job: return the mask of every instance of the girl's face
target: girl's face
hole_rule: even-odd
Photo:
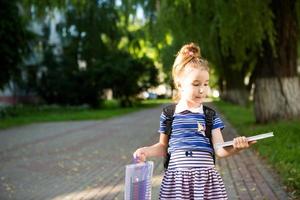
[[[181,95],[181,100],[182,100],[186,101],[188,106],[193,107],[197,107],[201,105],[199,104],[202,104],[208,93],[209,87],[209,75],[208,71],[204,70],[205,69],[192,67],[187,66],[182,73],[180,78],[179,81],[179,88]]]

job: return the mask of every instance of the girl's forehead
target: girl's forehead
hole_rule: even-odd
[[[207,81],[203,79],[209,79],[209,75],[208,71],[203,68],[197,68],[191,67],[187,67],[186,69],[185,67],[183,74],[182,74],[185,78],[193,81],[196,80]]]

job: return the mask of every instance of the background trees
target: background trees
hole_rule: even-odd
[[[0,4],[1,9],[0,14],[1,18],[0,19],[0,42],[1,46],[0,50],[1,60],[0,86],[0,89],[11,80],[16,78],[20,76],[20,66],[22,59],[25,55],[28,49],[28,42],[32,35],[26,28],[26,21],[21,15],[18,8],[17,0],[13,0],[11,1],[1,1]]]
[[[87,103],[95,107],[102,95],[102,91],[107,88],[112,88],[115,96],[124,105],[130,105],[134,96],[141,91],[158,84],[157,77],[157,69],[161,66],[166,75],[165,82],[171,83],[170,70],[177,50],[185,43],[193,41],[201,45],[202,55],[210,61],[212,72],[216,77],[216,84],[221,92],[221,98],[241,105],[247,105],[249,98],[253,93],[256,121],[263,122],[298,117],[300,113],[300,101],[299,74],[297,70],[297,64],[299,41],[299,27],[300,5],[299,1],[266,0],[242,1],[181,0],[169,1],[148,0],[96,1],[81,1],[77,0],[44,2],[32,0],[20,0],[17,4],[24,14],[11,20],[20,29],[13,30],[7,25],[13,13],[18,11],[16,1],[4,4],[12,14],[1,13],[4,17],[0,18],[6,26],[2,33],[1,39],[6,47],[3,55],[7,55],[5,73],[1,73],[1,86],[11,78],[10,74],[17,74],[18,65],[22,68],[23,75],[19,85],[30,90],[34,90],[49,103],[78,104]],[[33,38],[23,37],[25,32],[25,22],[38,24],[44,30]],[[30,51],[41,57],[33,62],[21,62],[21,57],[25,55],[23,50],[30,41]],[[59,42],[50,43],[54,26]],[[14,35],[14,31],[23,39],[12,41],[10,35]],[[58,16],[61,18],[53,26],[52,19]],[[143,15],[138,17],[137,12]]]
[[[208,58],[219,78],[219,86],[222,98],[245,106],[249,98],[250,89],[254,86],[254,104],[257,122],[266,122],[278,119],[300,117],[300,111],[298,102],[300,97],[299,78],[297,74],[297,46],[299,38],[299,25],[297,15],[299,11],[299,1],[282,1],[278,0],[268,1],[210,1],[178,0],[174,1],[158,1],[159,5],[156,10],[156,19],[152,23],[160,32],[153,36],[161,50],[162,62],[167,67],[166,71],[170,71],[172,57],[183,43],[195,41],[200,44],[203,56]]]
[[[150,59],[144,54],[135,55],[131,53],[132,48],[125,49],[121,47],[125,40],[131,43],[128,37],[135,32],[128,29],[125,25],[125,15],[115,1],[79,1],[75,0],[71,1],[57,1],[45,2],[25,0],[20,2],[25,13],[30,22],[29,27],[37,27],[41,30],[39,34],[31,40],[32,44],[31,49],[31,58],[36,57],[41,57],[41,59],[31,59],[31,62],[24,63],[23,70],[26,78],[19,81],[19,87],[26,88],[30,88],[31,92],[37,93],[46,102],[50,104],[54,103],[68,105],[73,105],[88,104],[93,107],[97,107],[101,101],[104,89],[112,89],[115,97],[124,106],[131,105],[134,100],[139,93],[158,84],[157,73],[157,69],[154,65],[154,61]],[[135,47],[135,49],[141,49],[141,47]]]
[[[261,122],[267,122],[275,119],[288,119],[300,116],[300,106],[298,102],[300,101],[300,86],[299,77],[297,74],[297,45],[299,41],[299,23],[297,19],[297,10],[299,13],[299,1],[286,1],[274,0],[268,5],[273,14],[273,19],[274,39],[267,37],[263,42],[261,46],[262,50],[260,55],[258,55],[254,73],[255,81],[255,89],[254,100],[256,121]]]

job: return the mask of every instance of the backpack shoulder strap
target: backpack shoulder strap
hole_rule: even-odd
[[[174,111],[175,113],[176,104],[172,104],[170,105],[169,105],[163,108],[163,114],[167,117],[166,122],[166,134],[170,136],[172,131],[172,126]]]
[[[206,137],[208,137],[211,144],[213,147],[212,139],[212,135],[213,121],[216,115],[216,112],[212,109],[208,107],[203,105],[203,109],[205,116],[205,120],[206,126],[205,133]],[[215,164],[216,156],[215,158],[215,154],[213,151],[213,160]]]
[[[216,112],[214,110],[207,106],[203,105],[203,109],[205,116],[205,120],[206,126],[205,133],[206,137],[207,137],[211,140],[212,135],[211,133],[213,126],[213,121],[216,115]]]
[[[163,113],[166,117],[167,118],[166,121],[166,129],[165,133],[169,136],[169,139],[172,132],[172,125],[174,117],[173,116],[175,111],[176,105],[177,104],[172,104],[170,105],[169,105],[163,108]],[[164,161],[164,165],[165,171],[168,167],[170,158],[170,153],[169,155],[168,151]]]

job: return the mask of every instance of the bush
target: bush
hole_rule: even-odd
[[[106,88],[112,88],[114,97],[119,101],[121,106],[125,107],[133,105],[133,102],[137,100],[137,95],[141,92],[146,90],[151,87],[158,85],[157,76],[158,76],[158,72],[151,60],[145,57],[140,59],[135,59],[131,57],[128,53],[121,52],[115,55],[114,54],[114,59],[110,59],[106,62],[99,66],[102,72],[101,81]]]
[[[27,73],[28,81],[22,82],[23,86],[22,87],[37,93],[48,104],[71,105],[78,105],[87,104],[92,107],[99,107],[103,101],[103,90],[107,88],[112,88],[114,97],[119,101],[121,106],[125,107],[132,106],[138,94],[143,91],[158,84],[157,78],[158,72],[151,60],[145,57],[140,59],[134,59],[130,54],[123,52],[116,52],[87,66],[85,69],[79,69],[77,62],[68,57],[60,58],[55,57],[50,49],[45,54],[43,63],[40,66],[27,68]],[[40,77],[36,75],[40,73]]]

